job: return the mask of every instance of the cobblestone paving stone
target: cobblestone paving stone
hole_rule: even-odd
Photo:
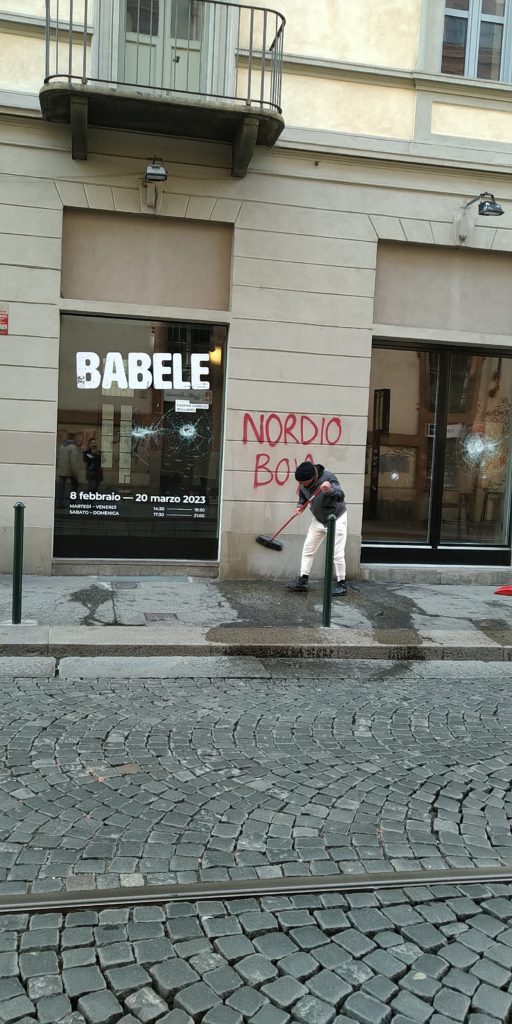
[[[0,1023],[55,1024],[133,1024],[157,1021],[161,1024],[285,1024],[298,1021],[307,1024],[388,1024],[454,1024],[504,1024],[512,1019],[512,884],[411,886],[403,889],[354,894],[298,895],[151,905],[95,911],[9,915],[1,918],[0,989]]]
[[[104,887],[340,873],[512,865],[512,733],[511,666],[401,664],[372,662],[339,662],[281,676],[277,668],[272,679],[195,680],[18,680],[4,684],[0,717],[0,744],[5,751],[0,768],[0,895]],[[376,909],[365,925],[369,934],[380,919]],[[414,916],[395,924],[415,927]],[[433,910],[430,924],[436,928],[439,923]],[[154,938],[139,934],[141,943]],[[194,939],[194,932],[176,939]]]

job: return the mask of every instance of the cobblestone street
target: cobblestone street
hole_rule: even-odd
[[[348,1024],[353,1020],[368,1024],[467,1021],[477,1024],[508,1020],[512,1004],[512,885],[416,887],[368,894],[280,897],[143,906],[93,912],[21,914],[4,919],[0,963],[0,1021],[37,1020],[51,1024],[55,1021],[134,1024],[159,1020],[162,1024],[244,1024],[285,1024],[291,1020],[309,1024]]]
[[[150,680],[15,681],[4,693],[1,740],[6,752],[0,783],[0,894],[66,889],[368,871],[478,867],[512,864],[511,793],[512,666],[441,666],[347,662],[336,668],[328,663],[281,666],[274,661],[272,679]]]
[[[62,679],[2,679],[0,806],[0,898],[123,888],[139,886],[272,880],[382,872],[463,870],[512,866],[511,665],[500,663],[426,663],[343,661],[266,662],[261,674],[233,676],[214,657],[207,662],[209,677]],[[305,1024],[411,1022],[488,1024],[509,1021],[512,1010],[512,886],[500,882],[456,884],[410,886],[364,893],[284,895],[61,912],[13,914],[0,920],[0,1022],[98,1024],[160,1021],[164,1024],[282,1024],[295,1020]]]

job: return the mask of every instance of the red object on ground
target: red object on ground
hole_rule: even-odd
[[[505,585],[499,588],[494,592],[498,595],[508,596],[512,596],[512,585]]]

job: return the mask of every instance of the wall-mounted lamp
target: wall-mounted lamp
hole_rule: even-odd
[[[168,176],[167,171],[163,163],[154,158],[153,161],[147,165],[141,189],[141,199],[144,206],[148,209],[157,212],[160,202],[166,180]]]
[[[166,182],[168,175],[165,167],[162,163],[154,162],[147,166],[144,177],[146,182],[157,183]]]
[[[504,214],[504,211],[500,204],[496,201],[494,195],[488,192],[485,192],[463,204],[463,208],[466,209],[478,202],[478,214],[481,216],[500,216]]]
[[[483,217],[496,216],[501,216],[505,212],[500,204],[496,200],[493,194],[485,192],[463,203],[461,209],[462,212],[458,212],[455,218],[455,224],[456,244],[461,245],[467,242],[474,227],[475,221],[468,212],[469,208],[478,202],[478,215]]]

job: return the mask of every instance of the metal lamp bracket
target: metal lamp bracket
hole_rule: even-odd
[[[470,244],[472,232],[475,226],[476,216],[476,212],[464,208],[457,212],[454,219],[455,239],[455,244],[459,246]]]
[[[149,212],[154,214],[158,213],[160,209],[165,185],[165,181],[159,182],[154,182],[142,180],[139,189],[140,193],[141,209],[142,212]]]

